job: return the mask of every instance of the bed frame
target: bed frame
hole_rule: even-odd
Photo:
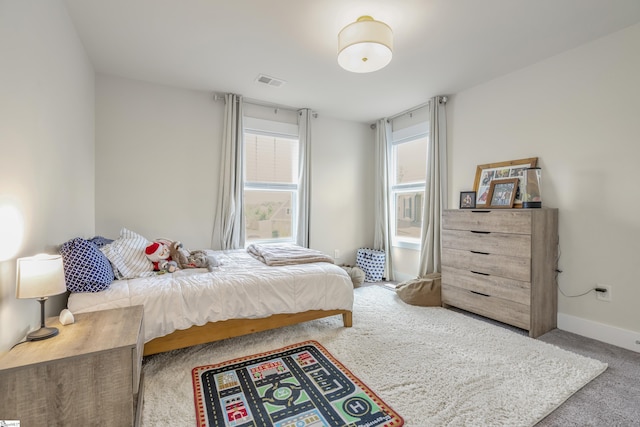
[[[277,314],[266,318],[246,319],[233,319],[208,323],[202,326],[194,326],[185,330],[178,330],[168,335],[156,338],[144,344],[144,356],[150,355],[191,346],[249,334],[313,320],[336,315],[342,315],[344,327],[352,327],[352,312],[348,310],[311,310],[306,312],[286,314]]]

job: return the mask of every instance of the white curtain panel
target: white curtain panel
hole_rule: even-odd
[[[429,141],[427,152],[427,172],[423,211],[419,277],[432,273],[441,272],[441,225],[442,209],[447,206],[447,171],[446,138],[446,113],[445,109],[446,101],[443,97],[435,97],[430,100]]]
[[[297,206],[298,210],[297,219],[297,245],[304,247],[309,247],[309,230],[310,208],[310,171],[311,163],[310,159],[311,153],[311,131],[312,111],[309,109],[300,109],[298,113],[299,141],[299,162],[298,193],[298,201]]]
[[[391,126],[387,119],[380,119],[376,124],[375,147],[375,155],[374,157],[376,174],[374,183],[375,193],[375,222],[374,249],[385,251],[385,276],[387,280],[394,280],[392,255],[391,234],[389,188],[389,167],[391,136]]]
[[[243,210],[243,125],[242,96],[234,94],[225,94],[225,102],[222,155],[220,166],[220,179],[218,199],[212,237],[212,248],[222,250],[243,248],[245,243],[245,228]]]

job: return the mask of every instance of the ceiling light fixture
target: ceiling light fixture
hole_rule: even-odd
[[[366,73],[376,71],[384,67],[391,61],[393,45],[393,34],[391,28],[383,22],[374,20],[371,16],[361,16],[354,22],[348,25],[341,30],[338,35],[338,62],[341,67],[349,71],[357,73]]]

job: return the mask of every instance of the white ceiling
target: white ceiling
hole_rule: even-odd
[[[111,74],[174,86],[220,93],[231,92],[253,99],[291,107],[309,107],[323,115],[365,122],[392,115],[423,103],[434,95],[449,95],[524,67],[579,45],[640,22],[640,0],[268,0],[65,0],[73,22],[97,72]],[[369,15],[390,25],[394,33],[394,57],[386,68],[370,74],[352,74],[340,68],[336,61],[337,35],[340,29],[362,15]],[[279,88],[257,84],[254,79],[261,73],[288,82]]]

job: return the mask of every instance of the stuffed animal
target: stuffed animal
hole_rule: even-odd
[[[177,262],[172,260],[170,247],[161,241],[154,241],[146,247],[145,252],[148,259],[153,263],[154,271],[174,273],[178,268]]]
[[[210,271],[215,267],[219,266],[219,263],[214,256],[208,255],[202,250],[198,250],[190,251],[185,248],[182,243],[178,241],[173,241],[170,247],[170,255],[177,263],[179,268],[185,269],[188,268],[206,268]]]

